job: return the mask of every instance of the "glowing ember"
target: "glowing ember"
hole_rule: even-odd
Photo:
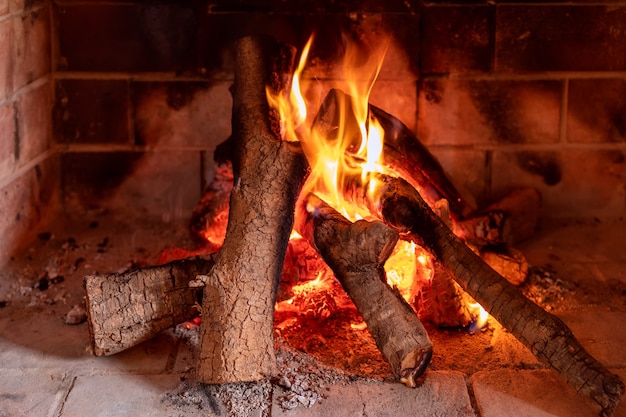
[[[366,207],[360,207],[344,198],[344,193],[356,186],[365,191],[371,207],[376,207],[376,180],[372,173],[381,173],[392,176],[396,175],[392,168],[383,164],[384,137],[385,133],[380,124],[369,110],[369,99],[372,88],[382,66],[388,43],[384,43],[376,49],[368,51],[367,55],[360,54],[355,44],[346,44],[342,68],[344,81],[332,87],[344,90],[350,103],[337,103],[339,118],[336,129],[331,132],[322,132],[318,129],[312,129],[314,115],[318,108],[308,111],[307,106],[317,106],[322,91],[310,81],[307,89],[302,77],[313,42],[312,36],[304,48],[289,89],[276,95],[267,90],[268,102],[280,115],[282,140],[299,142],[312,169],[303,188],[303,195],[314,194],[351,221],[375,218]],[[400,240],[385,266],[389,286],[397,288],[409,304],[414,305],[413,300],[420,291],[430,288],[434,270],[430,255],[414,243]],[[325,318],[334,307],[331,287],[325,273],[318,272],[316,279],[293,287],[293,297],[277,305],[277,310],[298,308],[301,314],[311,314]],[[467,305],[477,318],[476,327],[484,326],[487,315],[477,303],[475,307]],[[312,213],[316,208],[307,201],[307,209]],[[301,238],[294,232],[291,239]],[[346,114],[349,107],[354,114]]]

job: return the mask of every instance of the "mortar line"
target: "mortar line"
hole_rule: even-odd
[[[5,98],[0,100],[0,107],[7,105],[16,101],[22,96],[33,90],[34,90],[46,84],[51,81],[50,72],[37,79],[19,88],[13,92]]]
[[[60,400],[60,402],[55,411],[52,415],[55,417],[60,417],[62,416],[64,407],[71,392],[74,387],[77,377],[76,375],[72,374],[68,385],[65,390],[65,394]]]
[[[21,10],[10,12],[0,18],[0,23],[10,20],[17,17],[22,18],[28,15],[28,14],[35,13],[48,6],[44,4],[38,5],[21,9]]]
[[[0,190],[6,187],[14,181],[23,176],[27,174],[30,170],[55,154],[55,150],[47,150],[30,161],[24,165],[15,170],[12,174],[7,177],[0,179]]]
[[[466,385],[466,388],[472,409],[473,410],[475,415],[479,417],[482,416],[482,415],[478,406],[478,403],[476,399],[473,387],[473,385],[470,380],[469,376],[465,375],[464,376],[465,381]]]
[[[230,74],[222,76],[217,75],[209,78],[200,76],[195,76],[191,75],[183,76],[179,75],[174,72],[128,72],[112,71],[108,72],[96,71],[92,72],[86,71],[59,71],[55,73],[55,79],[62,80],[127,80],[139,82],[152,82],[156,81],[169,82],[196,82],[213,83],[222,81],[225,82],[232,82],[234,78]]]

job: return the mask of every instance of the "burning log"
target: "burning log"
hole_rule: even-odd
[[[119,274],[86,276],[83,283],[86,295],[86,308],[88,319],[90,339],[93,352],[97,356],[113,355],[151,338],[161,331],[197,316],[198,293],[188,286],[197,274],[207,274],[213,266],[214,260],[210,257],[199,257],[176,261],[163,265],[136,269]]]
[[[451,212],[454,218],[464,218],[474,210],[462,197],[445,173],[439,162],[405,125],[398,119],[379,108],[370,104],[368,109],[376,118],[384,130],[384,157],[386,165],[390,166],[413,185],[418,187],[428,201],[435,202],[443,198],[449,202]],[[322,137],[331,138],[340,131],[345,135],[354,137],[353,142],[358,144],[360,140],[360,133],[352,107],[351,97],[337,89],[332,89],[325,98],[313,123],[313,127]],[[344,127],[338,130],[340,124]]]
[[[599,411],[601,416],[612,416],[620,403],[624,390],[624,385],[620,378],[609,371],[586,351],[563,321],[547,312],[529,300],[512,284],[492,269],[453,233],[445,223],[434,213],[416,190],[405,180],[383,175],[374,175],[375,180],[379,183],[376,207],[371,207],[384,221],[404,233],[408,233],[423,242],[423,247],[428,249],[433,255],[454,277],[457,283],[539,359],[557,372]],[[355,200],[368,201],[365,197],[355,195]]]
[[[308,204],[315,207],[314,212],[308,213],[304,204],[299,204],[296,219],[296,230],[316,248],[342,285],[363,317],[384,358],[389,362],[394,373],[402,382],[411,387],[416,386],[416,379],[422,375],[431,359],[433,346],[423,326],[411,308],[397,291],[393,291],[386,283],[385,272],[383,266],[398,240],[397,232],[380,222],[369,222],[362,220],[352,223],[312,194],[307,198]]]
[[[281,141],[273,128],[266,96],[265,86],[280,87],[280,78],[270,79],[271,75],[290,74],[293,52],[281,47],[269,38],[247,37],[236,41],[234,96],[233,101],[233,130],[237,151],[233,166],[235,181],[231,194],[229,218],[225,240],[214,267],[207,276],[201,277],[205,283],[203,295],[203,320],[200,333],[201,345],[197,375],[201,383],[225,383],[258,380],[271,375],[275,368],[273,333],[273,314],[276,295],[289,235],[292,229],[295,203],[306,171],[306,162],[302,154],[292,150],[289,143]],[[272,63],[270,57],[277,57]]]

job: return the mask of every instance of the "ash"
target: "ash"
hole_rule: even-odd
[[[530,268],[526,282],[521,288],[524,295],[529,299],[539,305],[544,307],[548,311],[554,310],[561,306],[571,290],[572,284],[561,279],[556,276],[556,272],[549,266],[539,267],[535,266]]]
[[[236,383],[216,385],[202,384],[191,380],[183,382],[175,392],[167,393],[162,401],[183,411],[200,410],[212,412],[216,416],[247,417],[251,415],[270,417],[270,407],[273,398],[274,405],[288,411],[301,407],[311,407],[323,400],[327,391],[331,385],[352,383],[356,381],[371,381],[371,379],[348,373],[322,363],[314,357],[291,348],[280,336],[276,336],[275,345],[277,364],[277,372],[272,378],[255,382]],[[199,326],[190,327],[188,323],[176,326],[174,333],[185,342],[194,356],[199,353]]]

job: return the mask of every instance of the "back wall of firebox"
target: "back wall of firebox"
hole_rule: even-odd
[[[448,2],[390,1],[345,2],[221,1],[4,1],[0,1],[0,132],[1,235],[5,237],[0,251],[8,255],[38,222],[58,211],[113,206],[184,225],[212,175],[213,150],[230,135],[232,67],[231,41],[247,33],[266,33],[301,49],[311,32],[316,32],[315,53],[305,74],[323,89],[331,87],[344,41],[391,37],[390,49],[369,101],[402,120],[437,157],[457,187],[482,208],[518,186],[535,186],[543,195],[542,217],[621,217],[625,212],[626,142],[626,2],[577,1],[541,3],[494,1]]]

